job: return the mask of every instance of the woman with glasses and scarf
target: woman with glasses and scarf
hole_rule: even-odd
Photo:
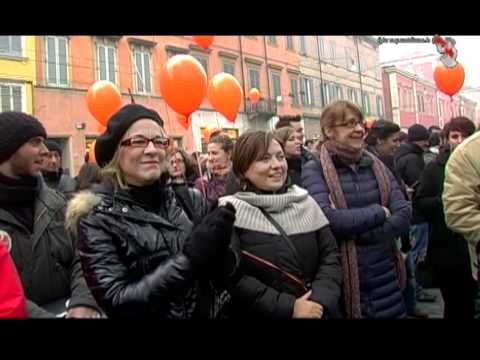
[[[340,317],[339,302],[342,276],[338,250],[327,220],[320,208],[304,189],[292,184],[288,177],[285,153],[278,141],[274,139],[272,133],[263,131],[254,131],[241,135],[237,142],[233,154],[233,169],[240,182],[240,189],[234,195],[221,198],[219,202],[223,204],[229,202],[236,208],[237,214],[232,242],[234,249],[238,251],[241,257],[241,279],[227,288],[232,297],[226,315],[236,318],[269,318],[278,319],[301,318],[312,318],[319,319]]]
[[[86,281],[93,295],[108,317],[115,318],[183,319],[188,318],[213,318],[219,312],[221,304],[220,290],[213,286],[234,276],[237,266],[235,254],[228,249],[236,211],[230,204],[214,209],[192,232],[192,224],[183,210],[176,203],[174,194],[166,185],[167,172],[166,151],[169,145],[169,139],[163,127],[163,121],[157,113],[136,103],[125,106],[110,118],[105,132],[97,139],[95,150],[97,162],[103,169],[103,182],[92,191],[81,192],[70,202],[67,213],[67,226],[73,232],[78,234],[78,249]]]
[[[411,208],[401,191],[393,175],[379,159],[364,149],[365,128],[363,115],[357,106],[347,101],[337,101],[324,109],[321,119],[321,129],[325,139],[318,149],[318,158],[306,164],[302,178],[303,184],[322,209],[329,221],[334,235],[340,247],[344,277],[343,298],[344,315],[348,318],[401,318],[405,316],[405,309],[401,289],[404,285],[405,275],[403,260],[396,246],[395,239],[409,228]]]

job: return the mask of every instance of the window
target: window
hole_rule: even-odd
[[[115,54],[116,50],[114,44],[101,43],[97,43],[97,67],[98,71],[97,76],[98,80],[107,80],[116,83],[116,65]]]
[[[286,48],[292,50],[294,50],[294,45],[293,36],[286,36]]]
[[[68,86],[68,54],[67,50],[68,40],[66,37],[51,36],[47,36],[45,43],[46,75],[47,85],[64,86]]]
[[[300,41],[300,54],[302,55],[306,55],[306,45],[305,36],[301,36],[299,37]]]
[[[184,149],[183,144],[183,136],[171,136],[170,138],[172,139],[174,146],[175,149]]]
[[[271,73],[272,93],[272,97],[276,102],[277,97],[280,96],[281,96],[281,77],[280,73],[273,72]]]
[[[321,58],[325,58],[325,43],[323,37],[319,37],[319,44],[320,56]]]
[[[331,102],[331,98],[329,89],[330,89],[329,83],[325,81],[323,81],[322,88],[323,86],[323,90],[324,100],[325,100],[324,104],[327,105]]]
[[[343,97],[343,92],[341,86],[333,82],[329,83],[329,92],[330,100],[331,102],[342,99]]]
[[[348,88],[347,93],[348,100],[353,103],[359,105],[359,98],[357,89],[352,88]]]
[[[312,80],[307,78],[302,78],[301,81],[301,88],[300,95],[301,93],[302,104],[305,106],[312,106],[314,105],[313,94],[313,87]]]
[[[223,72],[230,74],[234,76],[235,76],[235,65],[233,63],[229,62],[224,62],[223,65]]]
[[[377,115],[382,116],[384,115],[383,106],[383,100],[381,96],[377,96]]]
[[[363,92],[363,104],[364,108],[363,109],[366,115],[367,114],[371,114],[370,100],[369,95],[367,92]]]
[[[293,77],[291,77],[290,80],[290,95],[292,100],[292,104],[293,106],[297,106],[299,105],[298,88],[298,79]]]
[[[439,102],[439,116],[442,117],[443,117],[443,100],[440,99]]]
[[[192,54],[192,56],[200,62],[204,69],[208,78],[208,61],[207,57],[197,54]]]
[[[333,64],[337,63],[336,62],[336,46],[335,42],[331,42],[331,59],[330,59]]]
[[[417,96],[418,112],[420,113],[424,113],[425,111],[424,102],[424,98],[422,94],[418,93],[417,92]]]
[[[17,85],[2,83],[0,83],[0,112],[11,111],[15,111],[19,112],[23,111],[23,104],[22,97],[23,99],[22,93],[23,93],[22,89],[22,85]]]
[[[136,89],[137,93],[151,93],[151,73],[150,62],[151,64],[150,56],[150,52],[145,49],[135,49],[133,53],[134,59],[134,74]]]
[[[276,36],[267,36],[267,42],[271,45],[277,45],[277,41]]]
[[[22,56],[22,45],[21,36],[0,36],[0,55],[5,54],[3,55]]]
[[[256,69],[249,68],[249,77],[250,85],[250,89],[255,88],[259,90],[260,90],[260,84],[259,75],[259,71]]]
[[[352,52],[350,48],[346,47],[345,50],[345,59],[346,57],[345,64],[347,69],[350,70],[351,70],[354,65],[354,60],[352,54]]]

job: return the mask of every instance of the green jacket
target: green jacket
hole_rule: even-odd
[[[43,184],[36,198],[34,218],[34,230],[32,235],[13,215],[0,207],[0,229],[8,233],[12,242],[11,255],[19,273],[25,293],[29,317],[52,317],[56,315],[46,309],[50,309],[61,307],[54,313],[66,311],[65,307],[61,308],[69,298],[69,308],[80,306],[88,306],[97,309],[97,305],[86,285],[74,242],[65,229],[64,223],[65,219],[66,201],[62,195]]]

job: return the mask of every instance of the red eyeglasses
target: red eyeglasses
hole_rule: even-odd
[[[135,137],[128,138],[124,140],[120,143],[121,146],[132,147],[142,148],[146,148],[151,141],[155,148],[167,148],[170,144],[170,139],[165,137],[158,136],[153,138],[147,138],[143,136],[133,136]]]

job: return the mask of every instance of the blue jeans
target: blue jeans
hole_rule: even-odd
[[[410,252],[412,257],[413,273],[413,277],[415,277],[416,267],[419,262],[425,260],[428,245],[429,233],[429,223],[425,222],[411,226],[411,235],[414,239],[412,248]],[[418,296],[423,289],[423,288],[419,283],[415,281],[416,287],[416,295]]]

